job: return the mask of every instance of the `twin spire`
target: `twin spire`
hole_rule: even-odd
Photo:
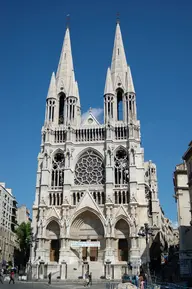
[[[123,89],[124,93],[130,92],[131,93],[135,93],[132,77],[130,68],[127,64],[127,62],[123,43],[121,31],[120,27],[119,22],[117,22],[115,35],[113,51],[112,57],[111,68],[112,69],[108,68],[107,73],[105,86],[104,95],[109,94],[115,94],[115,90],[119,87]]]
[[[61,53],[58,67],[56,75],[55,77],[55,73],[53,73],[51,78],[50,85],[48,93],[48,98],[54,97],[56,99],[56,95],[60,92],[64,92],[66,96],[66,97],[71,96],[75,97],[77,98],[77,102],[80,105],[79,95],[78,84],[76,80],[75,79],[75,75],[74,71],[72,53],[70,35],[69,28],[67,27],[65,35],[62,49]]]
[[[115,90],[119,87],[123,89],[124,93],[135,93],[133,81],[130,68],[127,64],[127,62],[119,22],[117,22],[114,43],[113,52],[112,57],[111,68],[108,68],[107,73],[105,86],[104,95],[109,94],[115,94]],[[51,78],[49,90],[48,94],[48,98],[56,98],[57,94],[62,91],[64,92],[66,96],[72,96],[77,98],[77,102],[80,106],[79,92],[78,88],[78,84],[75,77],[72,54],[69,28],[67,27],[65,35],[62,49],[58,67],[56,75],[53,73]]]

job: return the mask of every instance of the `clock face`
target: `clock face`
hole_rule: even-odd
[[[89,117],[88,122],[90,125],[93,121],[93,119],[91,118],[90,119]]]

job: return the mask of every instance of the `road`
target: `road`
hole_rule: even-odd
[[[49,285],[47,283],[43,282],[19,282],[16,280],[15,284],[9,284],[8,282],[4,282],[4,284],[0,284],[0,288],[4,288],[6,289],[12,287],[13,285],[15,289],[55,289],[59,288],[68,289],[81,289],[86,288],[82,285],[84,284],[74,283],[64,283],[56,282],[58,283],[53,282],[53,284]],[[94,283],[93,285],[88,288],[92,289],[106,289],[106,284],[104,283]]]

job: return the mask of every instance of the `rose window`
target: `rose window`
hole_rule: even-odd
[[[92,184],[103,184],[104,180],[104,167],[102,159],[92,150],[88,150],[81,156],[76,165],[75,170],[75,185]]]

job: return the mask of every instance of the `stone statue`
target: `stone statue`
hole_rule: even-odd
[[[133,147],[130,152],[130,165],[135,165],[135,153]]]

